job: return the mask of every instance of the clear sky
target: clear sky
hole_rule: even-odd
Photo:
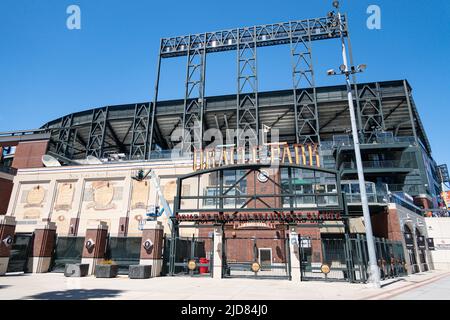
[[[331,0],[281,0],[277,1],[251,0],[202,1],[94,0],[0,0],[0,131],[38,128],[48,121],[69,113],[102,106],[153,100],[159,39],[163,37],[323,16],[331,9]],[[359,77],[357,81],[377,81],[407,79],[413,88],[413,95],[432,146],[434,157],[438,163],[450,163],[449,131],[450,109],[449,99],[450,87],[450,0],[417,1],[397,0],[343,0],[343,10],[349,14],[351,35],[356,63],[367,63],[367,72]],[[260,91],[291,88],[289,47],[277,46],[258,50],[259,84]],[[208,55],[206,95],[235,93],[235,52]],[[313,43],[318,86],[342,83],[342,77],[325,77],[326,69],[337,68],[341,63],[338,41],[331,40]],[[164,60],[160,91],[160,100],[182,97],[186,58]],[[375,4],[381,7],[381,30],[369,30],[366,26],[367,6]],[[67,7],[74,4],[81,8],[81,30],[70,30],[66,27]]]

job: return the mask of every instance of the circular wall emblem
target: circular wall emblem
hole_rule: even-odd
[[[253,262],[251,266],[251,270],[256,273],[256,272],[260,271],[260,267],[261,268],[259,263],[257,262]]]
[[[331,271],[329,266],[327,264],[323,264],[321,267],[321,272],[325,274],[331,273],[329,272]]]
[[[261,170],[258,174],[257,178],[261,183],[265,183],[267,182],[269,178],[268,179],[269,175],[268,172],[264,170]]]
[[[190,260],[188,263],[188,269],[192,271],[196,269],[196,264],[195,260]]]

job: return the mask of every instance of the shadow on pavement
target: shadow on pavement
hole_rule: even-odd
[[[383,288],[398,282],[405,281],[406,281],[406,279],[400,278],[394,280],[387,282],[389,283],[385,283],[381,285],[381,288]]]
[[[0,285],[0,290],[3,289],[10,287],[10,285]]]
[[[117,290],[95,289],[90,290],[78,289],[72,289],[74,290],[57,291],[41,293],[28,297],[25,299],[44,300],[83,300],[92,299],[113,298],[119,295],[123,290]]]

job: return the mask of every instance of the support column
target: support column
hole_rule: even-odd
[[[142,236],[142,242],[140,256],[140,265],[152,265],[151,273],[151,277],[157,277],[161,275],[162,266],[163,262],[162,257],[163,243],[164,227],[160,221],[148,221],[144,226]]]
[[[11,248],[14,238],[16,223],[15,218],[11,216],[0,216],[0,276],[5,274],[8,266]]]
[[[221,279],[222,277],[223,263],[223,234],[224,236],[223,227],[221,226],[215,226],[214,229],[214,237],[213,242],[214,246],[213,250],[213,278],[216,279]]]
[[[86,232],[85,240],[83,250],[81,264],[89,264],[89,270],[88,274],[94,274],[96,265],[103,260],[106,248],[108,229],[107,223],[102,221],[97,225],[88,225]]]
[[[302,281],[301,280],[301,270],[300,268],[301,264],[301,260],[300,262],[301,257],[299,243],[299,237],[295,227],[290,227],[289,238],[290,261],[291,271],[291,281],[298,282]]]
[[[55,245],[56,229],[56,224],[53,222],[47,222],[40,225],[35,229],[34,234],[32,245],[31,257],[29,257],[27,270],[31,273],[46,273],[49,271],[52,255],[53,250]]]

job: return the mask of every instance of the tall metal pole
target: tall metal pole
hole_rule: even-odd
[[[338,13],[338,18],[340,29],[340,34],[342,49],[343,64],[346,70],[342,72],[346,75],[346,83],[350,115],[356,162],[361,198],[362,207],[367,240],[370,270],[369,281],[373,283],[375,287],[379,288],[381,287],[380,280],[380,275],[377,263],[375,247],[370,214],[367,197],[365,183],[360,147],[359,138],[356,120],[350,77],[351,72],[348,65],[346,47],[343,27],[341,21],[341,13],[339,12],[339,8],[337,5]]]

